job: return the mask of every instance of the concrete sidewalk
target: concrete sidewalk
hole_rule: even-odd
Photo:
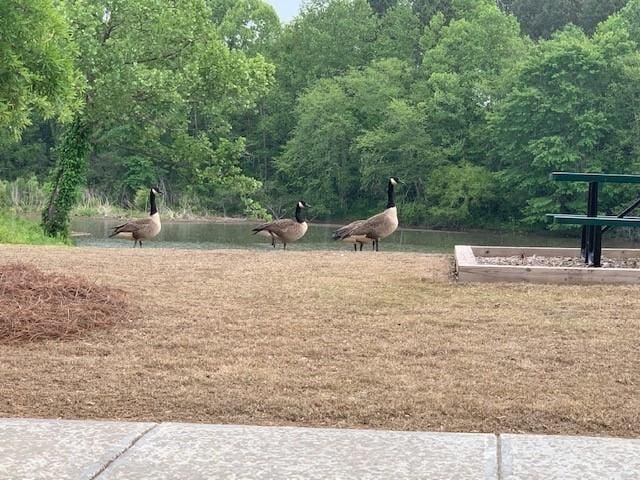
[[[640,479],[640,439],[624,439],[500,434],[465,434],[366,430],[162,423],[20,419],[0,419],[0,479],[14,480],[113,479],[260,479],[446,479],[459,480]]]

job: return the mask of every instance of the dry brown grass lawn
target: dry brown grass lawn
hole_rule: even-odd
[[[456,284],[449,278],[451,257],[382,252],[378,253],[274,251],[206,251],[0,246],[0,265],[22,260],[46,271],[74,273],[127,291],[129,301],[138,306],[132,323],[67,341],[48,340],[24,345],[0,345],[0,416],[54,417],[381,428],[385,429],[549,433],[627,436],[640,436],[640,286],[567,286],[511,284]]]

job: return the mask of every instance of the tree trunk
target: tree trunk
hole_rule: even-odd
[[[89,150],[88,129],[80,117],[76,118],[63,134],[61,144],[56,150],[56,165],[53,172],[51,195],[42,216],[42,225],[46,234],[52,236],[67,236],[70,213],[77,201],[78,188],[85,182],[87,158]]]

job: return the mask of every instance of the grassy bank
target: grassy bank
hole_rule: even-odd
[[[134,312],[132,323],[75,340],[0,346],[0,416],[127,419],[453,431],[512,432],[630,436],[640,436],[640,358],[637,354],[640,302],[640,286],[574,286],[493,284],[461,285],[450,280],[451,257],[401,253],[206,251],[109,249],[5,246],[0,251],[0,264],[21,260],[51,272],[72,272],[126,291]]]
[[[39,223],[33,220],[21,217],[8,211],[4,211],[0,210],[0,244],[21,244],[44,245],[63,245],[69,242],[59,238],[52,238],[45,235]]]

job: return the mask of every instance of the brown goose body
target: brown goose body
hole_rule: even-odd
[[[291,219],[280,219],[260,225],[252,229],[253,233],[272,238],[272,244],[275,248],[275,242],[280,240],[283,244],[285,250],[287,244],[298,240],[304,236],[308,228],[306,221],[302,217],[301,209],[307,206],[303,201],[297,203],[295,218]]]
[[[398,226],[397,208],[395,204],[395,194],[394,187],[400,181],[393,177],[389,180],[388,189],[388,200],[387,207],[384,211],[373,216],[365,220],[357,220],[335,231],[333,237],[336,240],[350,241],[355,244],[360,243],[362,250],[362,244],[372,242],[375,250],[379,250],[378,240],[383,239],[394,233]]]
[[[370,241],[383,239],[394,233],[398,226],[397,208],[395,206],[386,209],[382,212],[373,216],[352,228],[347,237],[363,237],[370,240]]]
[[[113,227],[113,232],[109,237],[116,237],[134,240],[134,248],[139,241],[140,247],[142,247],[142,240],[150,240],[157,236],[161,230],[161,223],[155,200],[155,194],[161,192],[151,188],[150,195],[150,215],[148,218],[133,220],[117,226]]]
[[[334,234],[334,239],[340,239],[344,242],[348,243],[352,243],[354,246],[354,250],[357,251],[359,245],[361,252],[364,244],[368,244],[374,241],[370,238],[366,237],[366,235],[347,235],[351,232],[358,227],[362,226],[367,220],[357,220],[344,226],[337,230]]]

